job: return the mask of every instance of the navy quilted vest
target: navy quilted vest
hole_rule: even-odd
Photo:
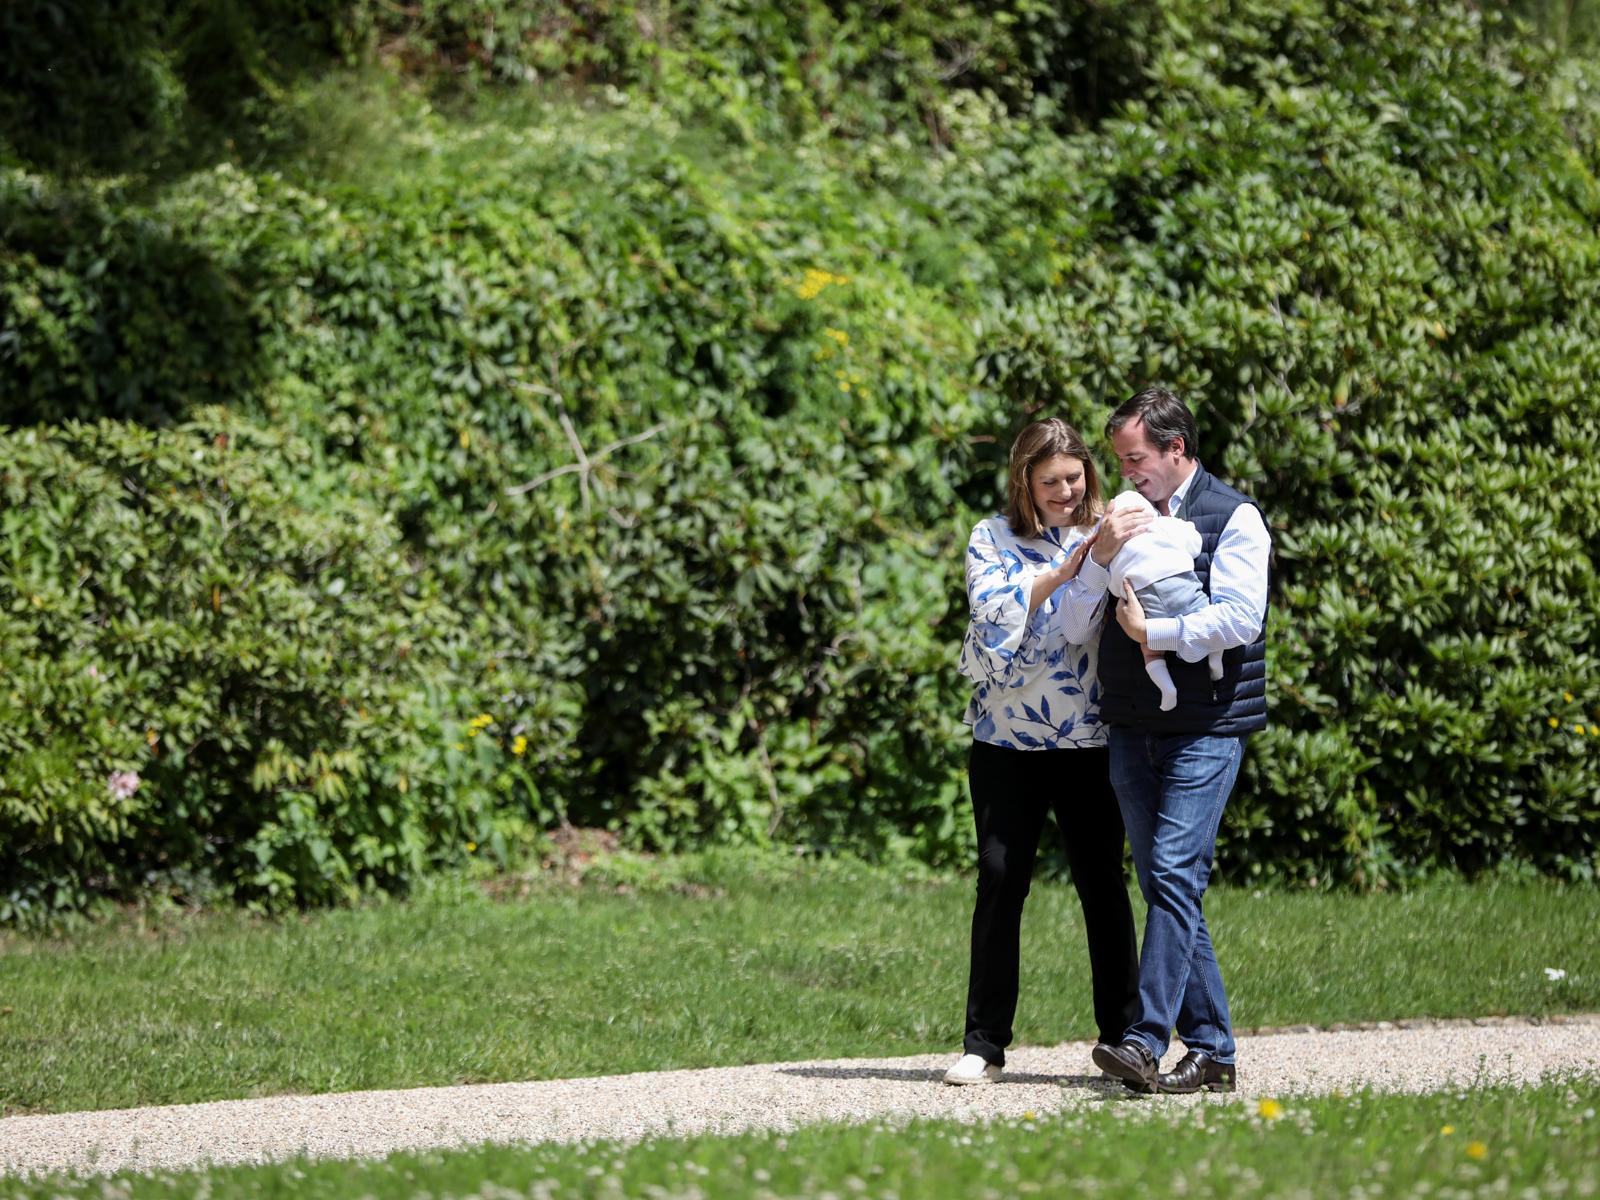
[[[1145,671],[1141,649],[1124,632],[1110,612],[1103,623],[1098,663],[1103,720],[1109,724],[1132,727],[1144,733],[1243,735],[1267,726],[1265,651],[1265,630],[1252,644],[1224,651],[1222,680],[1212,681],[1206,659],[1187,664],[1175,652],[1166,656],[1178,697],[1176,708],[1167,712],[1159,711],[1159,693]],[[1237,506],[1255,502],[1210,475],[1198,464],[1181,508],[1183,518],[1192,521],[1202,536],[1202,550],[1193,568],[1209,596],[1209,567],[1218,539]]]

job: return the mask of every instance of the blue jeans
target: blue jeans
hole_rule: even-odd
[[[1148,907],[1140,964],[1140,1015],[1125,1036],[1143,1043],[1158,1061],[1166,1053],[1174,1026],[1186,1045],[1224,1063],[1234,1062],[1235,1046],[1224,988],[1202,909],[1202,899],[1210,877],[1219,820],[1240,768],[1245,740],[1242,736],[1174,735],[1151,736],[1120,726],[1110,730],[1110,773],[1120,806],[1139,885]]]

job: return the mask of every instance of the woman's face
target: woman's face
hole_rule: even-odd
[[[1030,484],[1032,500],[1045,526],[1062,526],[1070,524],[1073,515],[1084,496],[1086,488],[1085,466],[1082,461],[1064,454],[1060,454],[1039,462],[1031,469]]]

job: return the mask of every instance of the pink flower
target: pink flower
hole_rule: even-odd
[[[118,771],[112,773],[108,778],[108,786],[113,796],[120,800],[128,799],[137,791],[141,784],[141,780],[138,772],[128,771]]]

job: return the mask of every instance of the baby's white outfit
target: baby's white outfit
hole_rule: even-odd
[[[1177,617],[1204,607],[1210,602],[1193,570],[1195,557],[1202,551],[1202,537],[1192,522],[1155,513],[1150,501],[1132,489],[1113,498],[1109,510],[1136,509],[1155,514],[1146,531],[1124,543],[1109,565],[1111,595],[1122,600],[1125,581],[1132,583],[1136,596],[1149,617]],[[1161,693],[1160,709],[1167,711],[1176,706],[1176,691],[1164,656],[1147,661],[1146,671]],[[1222,651],[1213,651],[1207,658],[1212,679],[1222,678]]]

